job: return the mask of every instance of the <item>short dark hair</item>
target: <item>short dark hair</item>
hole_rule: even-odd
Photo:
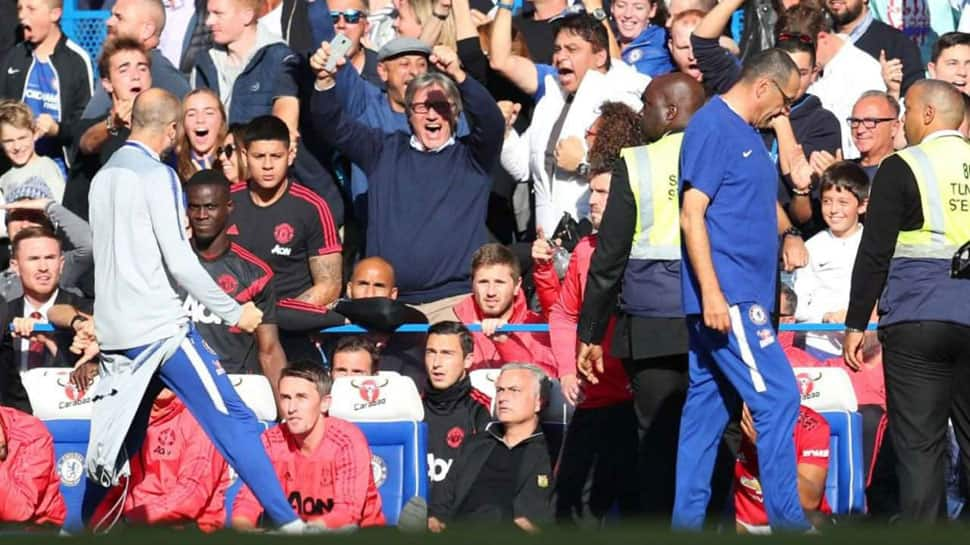
[[[231,185],[229,181],[221,170],[211,169],[204,169],[196,172],[185,182],[183,188],[186,190],[193,187],[210,186],[222,187],[229,191]]]
[[[12,256],[16,258],[18,251],[19,245],[26,240],[41,238],[47,238],[55,240],[60,248],[62,244],[61,241],[52,229],[42,226],[31,226],[20,230],[14,237],[12,241]]]
[[[970,46],[970,33],[956,31],[953,31],[942,34],[937,40],[933,46],[931,54],[931,62],[936,63],[943,51],[952,47],[964,45]]]
[[[784,85],[792,75],[798,74],[798,68],[787,52],[777,48],[771,48],[762,51],[750,57],[744,64],[740,79],[745,82],[751,83],[760,78],[770,78],[780,85]]]
[[[511,268],[511,272],[513,279],[518,280],[521,276],[521,265],[516,255],[505,245],[498,243],[487,243],[479,248],[473,255],[472,259],[471,268],[472,276],[480,267],[495,265],[505,265]]]
[[[110,69],[110,60],[117,53],[125,51],[139,51],[145,56],[149,69],[151,66],[151,56],[140,41],[129,37],[117,37],[104,42],[97,64],[98,70],[102,78],[108,78]]]
[[[840,161],[831,165],[822,173],[820,183],[820,195],[831,189],[844,190],[852,193],[858,200],[861,205],[868,197],[870,182],[864,170],[857,163],[850,161]]]
[[[371,373],[375,375],[379,368],[379,360],[380,354],[377,345],[365,335],[349,335],[339,338],[333,351],[333,358],[339,353],[345,353],[362,351],[368,353],[371,359]]]
[[[791,54],[800,53],[805,53],[809,55],[810,65],[814,67],[816,60],[815,37],[804,34],[780,33],[776,39],[775,46],[776,47]]]
[[[456,321],[441,321],[430,326],[428,330],[428,335],[442,335],[449,336],[454,335],[458,336],[462,352],[462,356],[465,357],[472,353],[474,349],[474,341],[472,335],[465,325]]]
[[[253,118],[248,124],[245,129],[245,147],[248,148],[252,142],[259,141],[277,141],[285,143],[288,147],[290,140],[290,136],[288,127],[282,120],[275,116],[271,115],[264,115]]]
[[[564,16],[555,21],[553,25],[553,32],[554,40],[561,32],[569,32],[590,43],[594,52],[606,51],[606,62],[604,68],[610,69],[609,37],[603,23],[586,13],[582,12]]]
[[[280,380],[287,377],[300,378],[311,382],[315,384],[320,395],[325,396],[330,394],[332,387],[333,380],[330,374],[323,366],[316,362],[308,359],[298,359],[290,362],[282,369]]]
[[[835,21],[827,11],[816,6],[805,4],[799,4],[781,13],[775,26],[776,36],[787,33],[793,35],[801,34],[809,36],[815,42],[820,32],[831,33],[835,32]]]

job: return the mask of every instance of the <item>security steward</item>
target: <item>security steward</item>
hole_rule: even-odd
[[[603,339],[619,293],[620,309],[612,344],[613,355],[623,360],[633,391],[640,435],[638,467],[643,513],[649,516],[668,516],[673,508],[675,467],[679,425],[687,387],[687,333],[681,301],[680,274],[681,249],[677,184],[682,133],[692,115],[705,103],[703,86],[685,74],[675,73],[655,77],[644,91],[642,116],[645,136],[652,144],[624,149],[614,168],[608,200],[599,231],[598,244],[592,258],[579,323],[580,350],[576,369],[594,384],[603,372]]]
[[[970,467],[970,280],[951,277],[951,261],[956,251],[970,239],[970,146],[957,130],[964,117],[964,103],[959,91],[944,81],[925,80],[915,83],[906,94],[905,136],[912,146],[884,159],[873,181],[865,229],[854,266],[844,345],[845,362],[854,370],[861,369],[863,334],[875,303],[879,299],[879,337],[882,344],[890,435],[897,458],[902,516],[913,521],[932,522],[945,515],[945,458],[947,454],[947,419],[953,421],[965,474]]]

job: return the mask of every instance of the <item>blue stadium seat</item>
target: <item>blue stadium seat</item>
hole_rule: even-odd
[[[358,422],[357,424],[367,438],[372,454],[372,469],[377,487],[381,497],[383,512],[388,526],[396,526],[402,509],[411,498],[418,496],[428,500],[427,451],[427,425],[422,422],[400,421],[402,422]]]
[[[81,510],[86,482],[84,460],[88,444],[91,423],[87,420],[49,420],[44,422],[53,437],[55,453],[55,465],[60,481],[60,487],[67,509],[67,516],[65,522],[65,527],[72,528],[78,528],[82,527],[81,516]]]
[[[826,483],[826,498],[834,514],[842,515],[863,513],[865,509],[864,485],[866,480],[863,453],[862,418],[858,410],[857,399],[848,375],[844,369],[832,367],[803,367],[793,369],[801,392],[801,403],[821,414],[829,424],[831,439],[830,443],[829,470]]]
[[[863,513],[865,508],[865,474],[863,460],[862,418],[860,413],[845,411],[820,412],[829,424],[831,436],[829,470],[826,482],[826,498],[834,514],[842,515]]]
[[[428,500],[427,432],[422,401],[412,379],[392,372],[383,372],[377,377],[342,377],[334,381],[330,415],[354,422],[365,435],[372,452],[372,467],[375,483],[381,496],[383,512],[388,526],[397,526],[401,511],[406,503],[416,496]]]

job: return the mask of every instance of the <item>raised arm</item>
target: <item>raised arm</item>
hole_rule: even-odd
[[[503,75],[512,82],[524,92],[530,95],[535,94],[538,88],[538,80],[539,74],[533,61],[527,58],[512,54],[512,12],[500,4],[497,10],[495,18],[492,23],[490,42],[489,62],[492,69]]]
[[[746,0],[720,0],[711,11],[706,14],[693,32],[694,35],[702,38],[713,39],[719,38],[730,21],[733,14],[738,9],[744,4]]]
[[[372,129],[355,120],[344,111],[337,99],[334,77],[338,70],[347,71],[351,69],[343,67],[348,63],[345,58],[338,59],[336,69],[331,72],[324,70],[330,51],[330,45],[324,42],[310,58],[310,67],[316,76],[310,107],[314,120],[313,126],[320,138],[346,156],[368,175],[377,163],[385,137],[381,129]]]

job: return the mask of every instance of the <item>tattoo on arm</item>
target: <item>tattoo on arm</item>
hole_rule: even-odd
[[[337,253],[320,256],[309,257],[308,263],[313,286],[296,298],[297,299],[321,305],[329,304],[334,299],[339,296],[340,289],[342,285],[342,255]]]

